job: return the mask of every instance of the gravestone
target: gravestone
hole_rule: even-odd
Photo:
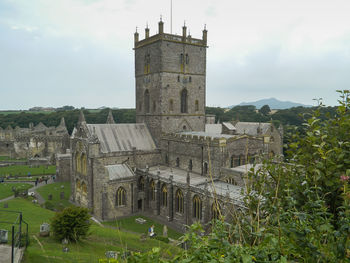
[[[141,218],[137,218],[136,217],[135,222],[139,224],[143,224],[147,221],[145,219]]]
[[[4,229],[0,230],[0,243],[7,243],[8,241],[8,230],[2,230]]]
[[[64,185],[61,185],[61,189],[64,189]]]
[[[52,200],[52,194],[49,194],[48,196],[48,200]]]
[[[8,208],[8,203],[4,203],[4,208]]]
[[[60,199],[63,200],[64,198],[64,192],[60,192]]]
[[[118,256],[116,251],[107,251],[105,254],[108,259],[113,258],[113,259],[117,259]]]
[[[68,247],[64,247],[63,250],[63,252],[67,253],[68,251],[69,253],[69,248]]]
[[[62,239],[62,243],[63,245],[67,245],[69,242],[67,238],[63,238],[65,239]]]
[[[49,236],[50,234],[50,225],[47,223],[43,223],[40,227],[40,236],[45,237]]]

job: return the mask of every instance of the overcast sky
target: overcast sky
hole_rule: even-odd
[[[349,89],[350,69],[350,0],[173,0],[173,33],[181,34],[181,28],[185,20],[192,36],[201,39],[204,23],[208,30],[207,81],[207,106],[226,106],[259,99],[273,97],[313,105],[313,98],[322,98],[327,105],[335,105],[338,97],[336,89]],[[0,109],[27,109],[34,106],[55,106],[72,105],[76,107],[96,108],[101,106],[118,107],[135,107],[133,36],[136,26],[139,28],[140,38],[144,39],[144,27],[148,22],[152,35],[156,33],[158,22],[161,14],[165,23],[165,31],[170,33],[170,0],[0,0]]]

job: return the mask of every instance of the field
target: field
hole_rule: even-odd
[[[165,257],[170,253],[174,255],[180,250],[176,246],[153,239],[148,239],[145,241],[140,241],[140,235],[100,226],[94,223],[90,230],[90,234],[87,239],[75,244],[73,243],[68,244],[69,252],[62,252],[63,246],[60,241],[55,240],[52,236],[48,237],[40,237],[39,234],[40,225],[45,222],[50,222],[50,218],[54,217],[54,212],[40,207],[38,204],[34,204],[29,200],[18,198],[8,201],[9,206],[9,210],[23,211],[23,219],[29,224],[30,244],[26,251],[22,262],[27,263],[44,263],[49,262],[53,263],[64,262],[98,262],[99,259],[105,259],[105,252],[111,250],[121,252],[126,250],[133,251],[147,251],[154,247],[161,247]],[[2,219],[14,220],[14,216],[1,212],[0,213]],[[8,228],[1,223],[0,228]]]
[[[27,176],[29,172],[30,174],[31,175],[52,175],[56,174],[56,167],[52,165],[51,166],[47,166],[43,165],[32,167],[27,165],[16,165],[14,166],[0,167],[0,176],[3,175],[10,175],[10,173],[13,177],[14,175],[23,176]]]
[[[66,207],[71,205],[68,200],[69,200],[70,195],[71,191],[70,184],[69,182],[65,182],[61,183],[54,183],[42,186],[36,190],[47,202],[49,194],[53,195],[52,196],[52,200],[49,201],[53,206],[53,208]],[[62,201],[60,198],[60,193],[64,191],[64,197],[65,197]],[[61,188],[62,185],[65,188]]]
[[[24,183],[0,183],[0,200],[10,196],[14,194],[12,190],[13,187],[19,187],[22,189],[28,189],[32,187],[33,187],[33,185]]]
[[[154,229],[155,233],[159,236],[162,236],[163,232],[163,229],[164,225],[158,223],[146,217],[137,215],[138,216],[133,216],[121,219],[114,221],[104,222],[103,224],[115,227],[116,228],[120,228],[121,230],[125,230],[131,232],[138,233],[143,234],[141,233],[147,234],[148,228],[152,225],[154,225]],[[182,234],[179,233],[172,229],[168,228],[168,237],[174,239],[178,239]],[[143,224],[136,223],[135,220],[137,218],[142,218],[146,220],[147,221]]]

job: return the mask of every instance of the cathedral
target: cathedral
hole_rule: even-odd
[[[232,211],[244,209],[242,190],[248,170],[259,165],[263,158],[282,156],[282,143],[283,131],[274,127],[272,123],[225,122],[215,124],[215,117],[205,115],[206,95],[206,74],[207,30],[202,30],[202,38],[193,38],[188,33],[185,25],[182,29],[182,35],[164,33],[164,23],[160,20],[157,34],[150,36],[150,28],[145,28],[145,38],[140,40],[138,31],[134,35],[136,108],[136,123],[132,124],[115,123],[111,111],[105,124],[88,124],[81,111],[78,123],[71,136],[71,171],[72,201],[76,204],[90,209],[95,217],[104,221],[137,214],[142,214],[164,223],[180,231],[184,231],[184,226],[199,221],[204,224],[222,214],[229,221]]]

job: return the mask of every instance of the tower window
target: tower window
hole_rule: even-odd
[[[177,81],[180,82],[180,76],[178,74],[177,79]]]
[[[180,165],[180,159],[178,158],[176,158],[176,167],[179,167]]]
[[[199,111],[199,102],[197,99],[195,102],[195,111]]]
[[[189,170],[192,171],[193,165],[192,159],[190,159],[189,162]]]
[[[161,199],[162,203],[161,201],[162,206],[167,207],[168,198],[167,198],[168,196],[167,195],[168,191],[167,193],[167,189],[166,185],[163,185],[162,190],[162,197]]]
[[[149,91],[147,88],[144,94],[144,101],[145,109],[145,113],[149,113],[150,111],[150,96]]]
[[[188,112],[187,101],[187,90],[185,89],[184,88],[181,92],[181,113],[186,113]]]
[[[173,111],[173,104],[174,104],[172,99],[170,99],[169,102],[169,111]]]
[[[189,76],[189,82],[192,82],[192,78],[193,77]]]
[[[185,57],[186,57],[186,64],[189,64],[189,57],[187,53]]]

